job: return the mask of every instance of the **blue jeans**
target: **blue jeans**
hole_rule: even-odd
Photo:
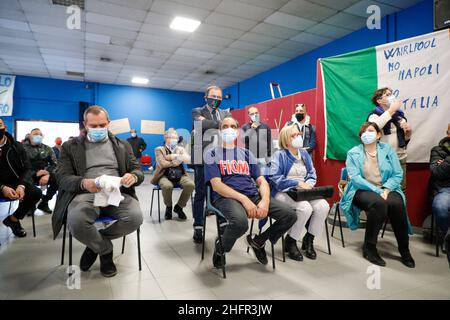
[[[441,188],[435,196],[432,203],[432,209],[434,214],[436,218],[437,224],[445,235],[450,227],[450,187],[446,188]]]

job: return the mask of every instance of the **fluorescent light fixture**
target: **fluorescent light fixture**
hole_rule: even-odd
[[[137,77],[133,77],[132,79],[132,83],[137,84],[144,84],[142,85],[148,84],[149,80],[148,78]]]
[[[171,22],[170,27],[171,29],[189,32],[193,32],[198,28],[201,23],[199,20],[195,20],[178,16],[174,18],[175,19]]]

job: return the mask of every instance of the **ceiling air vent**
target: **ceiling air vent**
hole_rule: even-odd
[[[211,70],[208,70],[204,71],[205,76],[206,75],[210,75],[215,74],[215,71]]]
[[[85,0],[51,0],[52,4],[56,5],[69,6],[75,5],[83,9],[85,8]]]
[[[66,75],[70,76],[74,76],[83,77],[86,75],[82,72],[68,71],[66,71]]]

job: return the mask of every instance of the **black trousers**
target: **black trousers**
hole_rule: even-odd
[[[365,211],[367,215],[367,221],[364,242],[375,245],[377,244],[377,238],[385,220],[388,217],[392,226],[398,245],[399,251],[402,252],[409,250],[408,224],[403,200],[400,194],[393,191],[389,193],[387,200],[385,200],[378,194],[372,191],[358,190],[355,195],[352,203],[360,209]]]
[[[242,204],[238,201],[233,199],[221,197],[215,201],[213,205],[222,212],[228,222],[224,232],[222,241],[225,253],[231,251],[237,239],[246,233],[248,229],[248,219],[246,211]],[[263,232],[270,241],[275,244],[282,235],[288,231],[297,220],[297,215],[295,211],[285,204],[271,197],[270,202],[268,215],[277,221],[270,227]],[[257,196],[249,197],[254,204],[257,204],[262,200],[258,194]]]
[[[55,175],[54,173],[50,173],[49,180],[48,179],[46,194],[44,195],[43,193],[42,198],[42,202],[47,202],[51,200],[58,190],[58,186]],[[33,179],[36,184],[38,184],[39,183],[40,177],[33,176],[35,177]]]
[[[23,200],[19,202],[19,205],[17,209],[13,214],[16,218],[20,220],[24,218],[27,213],[31,210],[35,211],[37,202],[41,199],[42,193],[40,189],[32,184],[28,183],[22,183],[25,187],[25,195]],[[9,187],[15,189],[17,188],[18,184],[14,184],[10,185],[6,185]]]

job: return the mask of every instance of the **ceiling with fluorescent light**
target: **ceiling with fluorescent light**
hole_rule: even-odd
[[[177,90],[203,91],[206,86],[213,84],[227,87],[271,68],[361,28],[365,26],[367,16],[366,9],[371,4],[380,5],[382,16],[407,8],[421,0],[178,0],[86,0],[81,19],[81,30],[70,30],[66,28],[67,15],[65,6],[52,4],[52,0],[0,0],[0,73],[130,85],[132,77],[145,77],[151,81],[145,86]],[[189,33],[173,30],[168,27],[176,15],[199,20],[203,23],[195,32]]]

